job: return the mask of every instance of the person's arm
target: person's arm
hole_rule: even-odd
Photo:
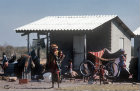
[[[60,58],[60,62],[61,64],[64,59],[65,57],[64,53]]]
[[[70,66],[70,73],[72,73],[73,69],[72,71],[72,66],[73,66],[71,61]]]

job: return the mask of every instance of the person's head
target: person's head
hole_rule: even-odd
[[[12,58],[14,60],[16,60],[16,55],[13,55]]]
[[[51,47],[52,51],[57,51],[58,50],[58,46],[55,44],[51,44]]]
[[[7,56],[6,55],[4,51],[2,56],[3,58]]]
[[[125,50],[124,49],[120,49],[122,54],[125,54]]]
[[[59,56],[63,56],[63,52],[60,50],[58,54]]]
[[[126,59],[127,54],[126,54],[124,49],[121,49],[122,54]]]

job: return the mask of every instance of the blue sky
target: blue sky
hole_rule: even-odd
[[[53,16],[76,15],[110,15],[114,14],[119,16],[122,21],[133,31],[138,27],[140,26],[140,0],[0,0],[0,45],[4,45],[21,46],[25,46],[27,45],[26,40],[26,36],[24,37],[22,37],[13,30],[14,29],[21,26],[29,23],[33,21],[37,20],[46,16]]]

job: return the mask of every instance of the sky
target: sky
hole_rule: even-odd
[[[21,34],[15,32],[15,28],[19,27],[37,20],[47,16],[63,16],[68,15],[66,16],[77,15],[118,15],[121,20],[133,31],[137,29],[140,25],[140,0],[0,0],[0,45],[4,45],[21,46],[26,46],[27,44],[26,38],[27,36],[22,37]],[[36,36],[34,35],[32,35],[32,38]]]

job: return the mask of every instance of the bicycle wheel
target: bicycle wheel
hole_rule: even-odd
[[[89,60],[85,60],[87,61],[83,61],[80,65],[80,73],[84,76],[88,77],[92,75],[94,71],[94,64]]]
[[[113,62],[110,62],[105,65],[104,73],[105,71],[105,76],[109,78],[113,78],[118,77],[118,75],[120,72],[117,64]]]

